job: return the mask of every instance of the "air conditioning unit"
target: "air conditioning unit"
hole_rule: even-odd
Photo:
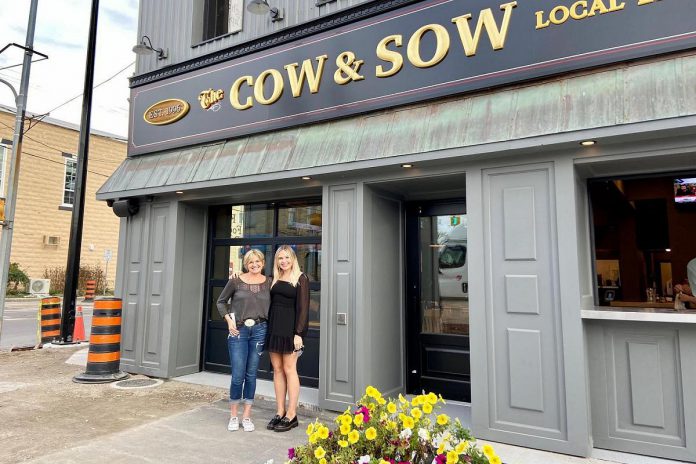
[[[47,246],[58,246],[60,243],[60,236],[58,236],[44,235],[43,240],[44,245]]]
[[[30,294],[35,295],[48,295],[50,291],[50,279],[30,279],[29,290]]]

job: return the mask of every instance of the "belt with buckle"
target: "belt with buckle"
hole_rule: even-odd
[[[237,323],[238,328],[239,327],[243,325],[247,327],[252,327],[257,324],[259,324],[268,321],[264,318],[260,318],[252,319],[254,318],[249,318],[240,323]]]

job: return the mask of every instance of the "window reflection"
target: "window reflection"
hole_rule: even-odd
[[[421,297],[422,332],[427,333],[469,335],[469,314],[467,256],[467,224],[466,215],[462,215],[428,216],[419,218],[420,237],[421,267],[420,279]]]
[[[278,236],[318,237],[321,236],[322,217],[321,216],[321,205],[305,205],[281,207],[278,211]]]
[[[274,212],[272,207],[267,204],[253,204],[249,205],[234,205],[217,209],[215,233],[215,238],[250,238],[271,237],[273,234],[273,220]]]

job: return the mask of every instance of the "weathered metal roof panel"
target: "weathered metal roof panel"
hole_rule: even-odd
[[[202,182],[210,179],[213,173],[214,168],[224,145],[224,141],[213,145],[209,145],[204,148],[203,154],[190,181],[191,182]]]
[[[211,176],[210,179],[217,179],[233,177],[238,165],[243,150],[248,142],[249,138],[241,138],[228,141],[224,144],[221,152],[218,157]]]
[[[181,151],[177,162],[173,168],[171,173],[167,180],[165,185],[174,185],[186,183],[190,181],[201,157],[203,153],[203,147],[198,146],[187,149]]]
[[[294,128],[171,152],[127,158],[100,189],[99,196],[150,187],[154,188],[196,182],[196,187],[203,188],[208,181],[345,163],[456,148],[537,136],[671,118],[696,114],[696,93],[692,90],[696,77],[696,54],[613,67],[595,72],[557,78],[541,83],[437,101],[413,107],[395,109],[302,127]]]
[[[600,127],[613,126],[623,119],[622,79],[621,70],[613,70],[606,73],[601,80],[593,74],[585,75],[565,80],[564,107],[560,131],[572,131],[592,127]]]

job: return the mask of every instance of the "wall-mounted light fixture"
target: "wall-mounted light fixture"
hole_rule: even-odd
[[[167,50],[163,50],[162,48],[154,48],[150,39],[147,35],[143,35],[139,44],[133,47],[132,51],[138,55],[142,55],[147,54],[151,52],[156,52],[158,60],[166,59],[168,56]]]
[[[271,18],[272,22],[280,21],[284,19],[284,12],[282,8],[271,7],[266,0],[251,0],[247,5],[247,11],[253,14],[262,15],[269,13]]]

